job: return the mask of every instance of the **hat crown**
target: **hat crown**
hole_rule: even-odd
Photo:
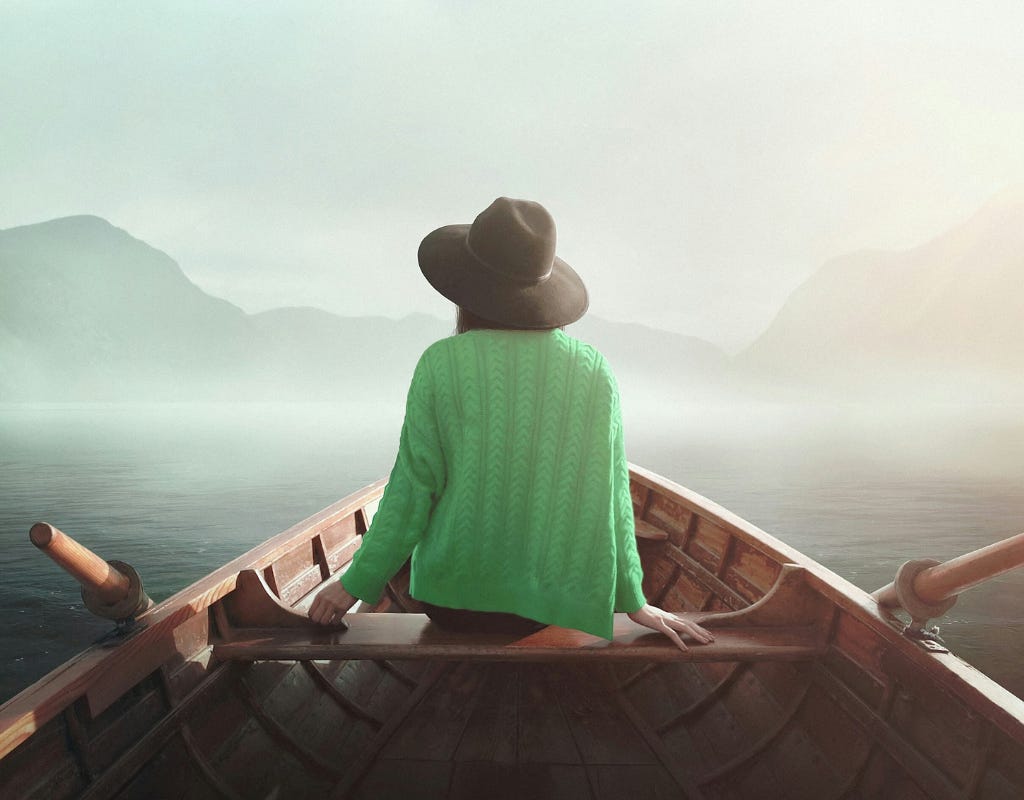
[[[555,223],[549,212],[537,202],[500,197],[477,216],[468,233],[467,245],[478,261],[491,270],[513,281],[531,284],[546,280],[550,276],[555,259],[556,239]]]

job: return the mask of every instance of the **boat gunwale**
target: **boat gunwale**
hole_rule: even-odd
[[[115,700],[134,683],[125,684],[124,676],[118,672],[117,666],[132,662],[132,657],[150,647],[158,648],[162,655],[138,680],[156,669],[173,654],[173,631],[189,619],[205,611],[234,589],[239,572],[246,569],[263,570],[303,541],[312,539],[324,530],[362,509],[382,495],[388,479],[381,479],[361,488],[257,545],[157,604],[140,616],[137,621],[146,626],[115,648],[92,645],[40,678],[0,706],[0,760],[74,702],[86,694],[95,694],[96,702],[90,704],[97,713]]]
[[[89,695],[91,710],[105,708],[133,685],[169,659],[175,653],[173,632],[183,623],[212,606],[235,588],[238,574],[243,569],[263,570],[298,546],[369,505],[383,494],[386,478],[358,490],[270,538],[169,597],[139,617],[147,626],[114,650],[93,645],[43,677],[0,706],[0,759],[80,698]],[[809,557],[705,497],[649,470],[630,464],[631,480],[680,504],[780,564],[793,563],[805,568],[809,584],[837,607],[865,625],[884,642],[924,670],[926,677],[985,717],[1013,739],[1024,742],[1024,701],[955,655],[930,652],[903,636],[893,625],[893,617],[879,608],[872,596]],[[146,648],[152,648],[157,655],[138,657]]]
[[[841,610],[851,615],[926,672],[927,676],[976,711],[981,711],[1002,731],[1016,740],[1024,742],[1024,700],[1003,687],[987,675],[951,652],[941,653],[927,650],[919,643],[906,637],[897,626],[903,626],[894,615],[882,609],[871,595],[818,562],[711,500],[647,469],[631,464],[631,478],[649,489],[667,494],[691,511],[717,524],[724,526],[746,544],[781,563],[793,563],[805,568],[808,584]]]

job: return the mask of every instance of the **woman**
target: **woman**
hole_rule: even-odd
[[[459,334],[435,343],[421,356],[411,383],[397,460],[378,510],[348,571],[318,595],[308,614],[317,623],[337,622],[358,599],[375,604],[389,579],[412,555],[411,594],[424,603],[430,616],[440,626],[528,633],[550,623],[611,638],[614,611],[626,611],[635,622],[663,633],[685,651],[680,632],[704,644],[712,635],[695,623],[647,604],[641,590],[642,572],[637,551],[617,387],[608,364],[597,350],[566,335],[560,328],[581,318],[588,306],[588,294],[578,275],[555,255],[556,228],[549,213],[536,202],[498,198],[469,225],[445,226],[426,236],[419,249],[420,269],[436,290],[459,306]]]

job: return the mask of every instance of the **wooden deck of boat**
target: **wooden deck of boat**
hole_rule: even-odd
[[[621,618],[612,644],[551,628],[534,642],[445,634],[425,622],[409,592],[407,571],[396,576],[379,606],[355,615],[350,632],[254,630],[243,599],[255,584],[298,612],[351,559],[383,485],[350,497],[276,537],[146,613],[147,627],[115,649],[87,651],[0,708],[0,798],[272,798],[314,796],[324,798],[775,798],[1014,799],[1024,796],[1024,703],[949,653],[934,653],[903,637],[865,593],[735,516],[671,483],[636,468],[633,492],[647,598],[671,609],[730,613],[714,646],[685,655]]]
[[[368,798],[465,798],[474,797],[589,798],[872,797],[901,798],[1020,797],[1019,749],[941,695],[929,715],[889,712],[905,729],[881,723],[882,715],[843,684],[836,672],[849,665],[810,662],[700,665],[682,662],[635,665],[438,662],[265,662],[220,665],[191,695],[176,701],[166,681],[144,686],[96,720],[83,719],[80,708],[72,709],[46,739],[22,754],[43,768],[32,771],[41,791],[3,795],[53,797],[55,771],[68,796],[136,798],[169,797],[279,797],[283,795]],[[41,759],[40,747],[57,756],[62,733],[80,745],[71,763]],[[8,781],[5,790],[28,788]]]

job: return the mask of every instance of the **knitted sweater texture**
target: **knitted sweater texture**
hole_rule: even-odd
[[[412,556],[411,594],[418,599],[447,607],[506,612],[611,638],[613,611],[634,611],[644,605],[617,386],[607,362],[597,350],[561,332],[476,330],[436,342],[421,355],[411,383],[397,459],[376,515],[342,581],[348,592],[368,602],[377,602],[388,579]]]

